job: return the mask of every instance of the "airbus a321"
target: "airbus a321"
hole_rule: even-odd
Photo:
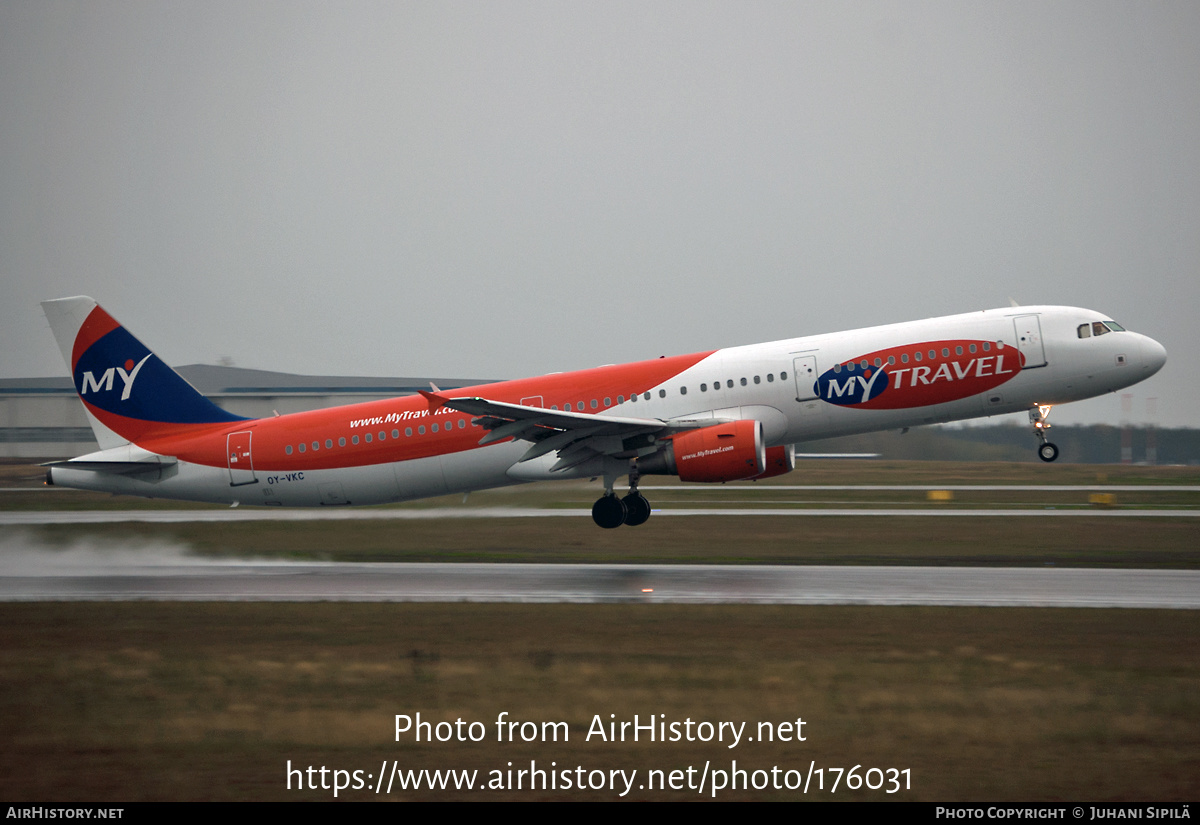
[[[1041,460],[1054,461],[1059,449],[1045,437],[1050,406],[1116,391],[1146,379],[1165,365],[1165,347],[1091,310],[1056,306],[1014,307],[703,352],[443,391],[433,387],[416,395],[259,419],[246,419],[220,408],[193,388],[90,298],[74,296],[42,304],[101,450],[47,467],[48,484],[158,498],[279,506],[327,506],[379,504],[553,479],[603,478],[604,492],[592,508],[595,523],[605,528],[646,523],[652,508],[637,486],[642,475],[665,473],[693,483],[769,478],[794,470],[797,442],[1029,410]],[[628,475],[629,493],[619,498],[613,486]]]

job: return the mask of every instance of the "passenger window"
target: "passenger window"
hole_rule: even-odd
[[[413,431],[411,427],[407,427],[405,431],[405,433],[406,437],[410,437],[413,435]]]
[[[734,384],[733,380],[732,379],[728,379],[726,383],[727,383],[727,388],[733,388]]]
[[[315,441],[311,443],[311,447],[313,451],[318,451],[319,449],[319,441]]]
[[[423,435],[426,433],[426,429],[424,425],[420,425],[418,428],[418,434]],[[368,438],[369,440],[369,436],[368,434]]]
[[[914,352],[914,357],[915,361],[919,362],[923,360],[923,355],[920,351]]]
[[[303,442],[298,445],[299,447],[299,452],[302,453],[306,452],[306,446]]]
[[[598,403],[596,399],[592,399],[590,402],[590,406],[592,410],[597,409],[598,405]]]
[[[359,436],[356,435],[352,436],[352,437],[351,441],[353,445],[357,445],[359,442]]]
[[[345,447],[346,445],[346,441],[345,437],[340,437],[338,441],[339,447]]]
[[[331,449],[333,447],[333,443],[332,439],[327,439],[325,443],[325,445],[327,449]]]
[[[680,389],[680,394],[682,395],[686,395],[687,393],[687,387],[683,385]]]
[[[439,432],[439,424],[434,422],[431,426],[431,433],[435,433]]]
[[[960,344],[960,346],[956,346],[956,354],[961,356],[963,353],[963,348]]]
[[[700,390],[703,394],[703,392],[707,392],[707,384],[703,382],[700,386]]]
[[[572,411],[572,406],[570,403],[566,403],[565,405],[564,403],[564,411]]]
[[[465,429],[466,425],[466,423],[465,419],[459,419],[458,424],[458,428],[461,429]]]
[[[604,407],[607,407],[611,406],[611,398],[609,397],[605,397],[603,401]]]
[[[767,382],[774,382],[774,373],[768,373],[767,378]],[[840,372],[840,365],[834,365],[835,372]]]
[[[901,362],[904,363],[908,363],[909,361],[909,355],[906,353],[902,353],[901,358]]]
[[[665,389],[660,389],[659,392],[659,397],[661,398],[665,398],[666,394],[666,393]]]
[[[285,448],[285,454],[288,455],[292,455],[293,451],[293,449],[292,445],[287,445]]]
[[[364,439],[366,443],[371,443],[373,439],[373,437],[371,433],[367,433],[364,435]]]
[[[398,439],[399,437],[399,433],[398,429],[394,429],[392,432],[392,438],[394,439]]]
[[[756,375],[753,377],[753,381],[756,385],[761,383],[760,376]]]

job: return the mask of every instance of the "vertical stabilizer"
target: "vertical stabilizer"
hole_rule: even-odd
[[[201,394],[123,327],[91,298],[80,296],[43,302],[42,306],[70,371],[73,382],[101,448],[107,449],[167,434],[185,434],[196,425],[207,428],[213,425],[245,420],[218,407]]]

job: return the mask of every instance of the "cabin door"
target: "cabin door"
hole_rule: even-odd
[[[796,388],[796,401],[803,402],[818,398],[818,393],[815,387],[817,375],[816,355],[793,357],[793,364]]]
[[[238,486],[256,483],[257,479],[254,472],[251,449],[251,431],[246,431],[229,434],[227,438],[227,448],[228,466],[231,486]]]
[[[1016,316],[1014,320],[1014,327],[1018,348],[1024,357],[1024,369],[1045,366],[1046,361],[1040,326],[1040,319],[1037,314]]]

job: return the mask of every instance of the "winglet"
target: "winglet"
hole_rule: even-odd
[[[423,390],[416,391],[426,399],[429,405],[430,412],[434,412],[443,407],[450,399],[432,392]]]

